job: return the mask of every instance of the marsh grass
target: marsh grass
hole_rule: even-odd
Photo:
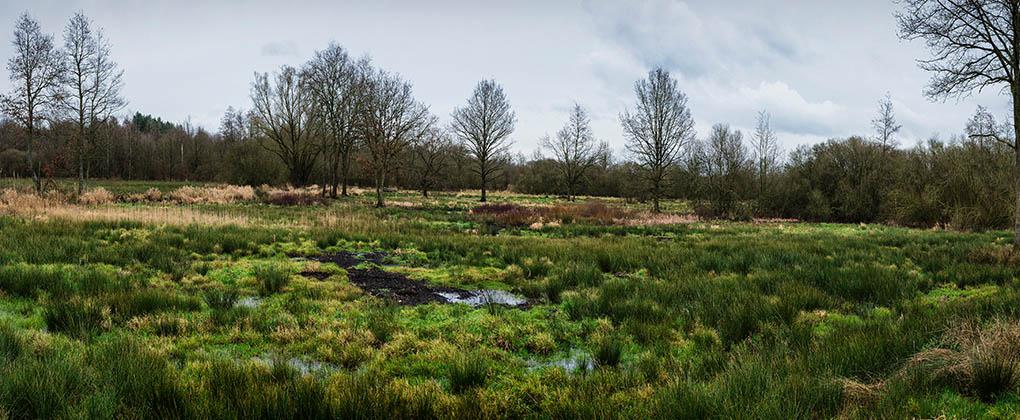
[[[74,206],[64,197],[12,197],[23,208],[4,203],[0,228],[0,411],[13,418],[316,418],[557,417],[876,418],[1020,416],[1011,332],[1020,316],[1020,267],[1005,253],[1011,237],[1003,232],[969,233],[870,226],[779,223],[703,223],[673,214],[662,223],[637,223],[644,215],[623,202],[607,203],[632,211],[625,220],[603,223],[573,207],[568,218],[544,218],[542,228],[500,227],[498,236],[477,235],[480,214],[471,215],[471,196],[443,195],[423,202],[402,191],[393,196],[409,206],[370,210],[367,197],[353,197],[314,207],[263,205],[252,203],[178,205],[166,195],[182,185],[159,186],[161,201]],[[526,309],[453,305],[394,306],[344,280],[317,281],[294,273],[322,268],[318,262],[285,258],[337,252],[389,252],[388,263],[444,285],[473,290],[481,285],[523,293],[532,299]],[[581,205],[545,198],[506,195],[499,198],[525,208]],[[261,362],[270,353],[336,368],[304,373],[284,361]],[[153,185],[103,186],[117,195],[142,194]],[[238,307],[238,297],[261,295],[257,307]]]
[[[489,376],[491,362],[487,359],[476,354],[466,354],[455,357],[449,366],[449,378],[450,388],[455,394],[460,394],[485,385]]]
[[[203,299],[207,306],[216,311],[224,311],[233,308],[236,304],[239,298],[239,294],[235,287],[229,286],[223,287],[211,287],[204,290],[202,294]]]
[[[264,296],[275,294],[281,292],[286,285],[290,282],[290,277],[293,273],[293,269],[287,264],[279,262],[268,262],[255,265],[252,270],[259,287],[260,293]]]
[[[86,338],[102,331],[109,330],[112,326],[112,320],[110,308],[94,298],[83,298],[76,297],[66,300],[58,300],[52,301],[47,305],[43,318],[49,331],[65,333],[77,338]]]

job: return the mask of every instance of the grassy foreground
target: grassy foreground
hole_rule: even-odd
[[[260,418],[549,417],[700,418],[965,417],[1014,418],[1020,415],[1020,260],[1010,253],[1007,233],[966,233],[873,226],[788,223],[707,223],[642,214],[632,203],[574,204],[541,197],[495,196],[503,204],[476,209],[471,195],[446,195],[426,201],[402,192],[388,209],[369,208],[370,196],[304,206],[274,206],[252,201],[183,205],[170,202],[26,205],[14,199],[0,207],[0,418]],[[368,294],[350,282],[348,269],[306,258],[329,252],[385,252],[382,264],[361,263],[444,287],[509,290],[530,300],[526,308],[433,303],[405,307]]]

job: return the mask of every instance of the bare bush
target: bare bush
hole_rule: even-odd
[[[187,186],[181,187],[168,194],[169,198],[173,201],[183,204],[228,204],[243,201],[252,201],[256,199],[255,190],[249,186],[240,186],[224,185],[220,186],[199,187]]]
[[[102,187],[98,187],[86,191],[80,194],[77,199],[78,204],[87,205],[100,205],[112,203],[116,201],[116,197],[114,194]]]

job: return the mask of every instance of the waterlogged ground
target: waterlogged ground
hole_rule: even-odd
[[[1020,259],[1010,254],[1007,233],[967,233],[851,225],[696,222],[681,214],[685,203],[671,203],[672,218],[643,214],[638,204],[612,201],[597,206],[538,197],[496,196],[498,201],[541,210],[501,207],[476,209],[470,195],[449,195],[425,201],[399,193],[390,209],[370,209],[367,196],[307,208],[240,203],[181,206],[171,203],[110,203],[62,213],[8,208],[0,223],[0,417],[196,417],[541,417],[703,418],[960,417],[1014,418],[1020,415],[1020,326]]]

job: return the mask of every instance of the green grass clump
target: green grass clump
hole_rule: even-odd
[[[253,269],[253,273],[258,283],[260,293],[264,296],[280,293],[289,282],[293,271],[288,264],[276,262],[269,262],[255,265]]]
[[[610,368],[617,367],[622,359],[626,343],[616,336],[601,339],[597,344],[592,354],[596,366]]]
[[[490,368],[490,361],[477,355],[470,354],[457,356],[449,366],[449,377],[450,389],[455,393],[459,394],[478,387],[484,386],[488,379]]]
[[[195,311],[201,309],[201,301],[198,297],[183,295],[172,291],[149,288],[107,295],[104,300],[115,315],[122,319],[129,319],[133,317],[146,314],[170,311]]]
[[[202,295],[206,305],[215,311],[229,310],[234,307],[239,298],[239,293],[234,287],[213,287],[204,290]]]
[[[97,299],[76,297],[68,300],[58,300],[50,302],[46,307],[43,318],[48,331],[64,333],[77,338],[85,338],[102,331],[109,330],[112,326],[111,312],[109,307],[103,305]]]

